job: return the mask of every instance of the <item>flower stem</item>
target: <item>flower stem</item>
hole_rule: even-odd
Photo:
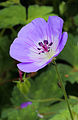
[[[26,99],[32,102],[44,102],[55,101],[59,101],[63,102],[65,100],[57,98],[53,98],[41,99],[36,99],[38,100],[34,99],[36,100],[26,97]]]
[[[67,96],[67,94],[64,86],[60,75],[58,71],[57,66],[55,61],[53,61],[53,62],[55,66],[56,71],[60,82],[61,83],[61,87],[63,91],[66,103],[67,103],[68,109],[70,113],[71,119],[72,120],[74,120],[73,117],[71,109],[69,103]]]

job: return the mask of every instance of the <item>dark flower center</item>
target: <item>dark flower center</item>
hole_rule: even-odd
[[[50,45],[51,47],[53,43],[51,42],[49,45],[48,40],[44,40],[43,43],[41,42],[38,43],[40,47],[41,48],[36,48],[39,50],[39,54],[42,53],[49,52],[50,50]]]

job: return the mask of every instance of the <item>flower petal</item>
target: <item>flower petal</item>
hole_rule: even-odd
[[[62,33],[63,21],[60,17],[56,16],[49,16],[48,23],[48,24],[50,31],[51,37],[53,44],[52,46],[53,48],[54,51],[57,47],[61,38]]]
[[[62,32],[63,23],[63,19],[59,18],[61,17],[55,16],[49,16],[48,20],[48,24],[50,28],[51,32],[54,32],[51,34],[57,34]]]
[[[20,107],[23,108],[27,107],[29,105],[33,103],[31,102],[25,102],[21,104]]]
[[[37,61],[30,63],[21,63],[17,64],[17,66],[21,71],[29,73],[32,72],[36,72],[40,69],[44,67],[51,62],[53,58],[57,56],[58,53],[55,54],[49,59],[50,58],[46,59],[41,59],[41,62],[40,60],[36,62]]]
[[[38,42],[43,40],[44,38],[45,40],[46,34],[47,24],[45,20],[42,18],[37,18],[35,19],[30,23],[23,27],[18,34],[18,37],[22,37],[23,38],[28,42],[30,42],[30,38],[31,40],[32,41],[35,43],[35,41],[38,45]],[[27,39],[28,36],[29,39]]]
[[[47,58],[47,55],[43,54],[39,54],[39,52],[36,46],[33,46],[35,45],[30,42],[31,43],[27,43],[24,39],[19,37],[20,38],[16,38],[12,44],[10,48],[10,56],[15,59],[19,61],[20,62],[32,62],[37,61],[35,62],[40,61],[38,62],[42,61],[42,60]]]
[[[63,49],[67,41],[68,37],[68,36],[67,32],[64,32],[58,46],[56,50],[56,54],[60,53]]]
[[[15,59],[21,62],[32,62],[33,60],[27,55],[29,55],[31,51],[30,50],[29,51],[30,47],[33,49],[33,48],[34,47],[28,45],[25,41],[25,40],[20,38],[16,38],[12,44],[10,48],[10,56]],[[33,53],[35,51],[31,52]],[[37,53],[37,50],[36,51]]]
[[[29,73],[31,72],[35,72],[44,67],[48,64],[46,62],[45,65],[43,61],[43,63],[32,62],[34,63],[21,63],[17,64],[17,66],[21,71]]]
[[[17,66],[21,71],[29,73],[31,72],[35,72],[39,70],[40,68],[41,67],[36,65],[38,64],[34,63],[20,63],[18,64],[17,65]]]

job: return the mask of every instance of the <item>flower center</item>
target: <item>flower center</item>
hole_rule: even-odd
[[[43,53],[48,52],[50,51],[50,47],[51,47],[53,43],[51,42],[49,45],[48,40],[44,40],[43,43],[41,42],[38,43],[40,47],[41,48],[36,48],[39,50],[39,54]]]

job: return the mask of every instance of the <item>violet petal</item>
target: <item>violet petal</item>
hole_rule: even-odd
[[[20,107],[23,108],[27,107],[29,105],[33,103],[31,102],[25,102],[21,104]]]

